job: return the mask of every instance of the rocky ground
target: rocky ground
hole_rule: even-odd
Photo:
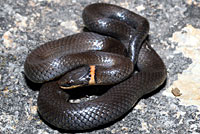
[[[200,0],[164,0],[166,1],[150,0],[137,1],[129,0],[75,0],[18,0],[14,2],[13,0],[0,0],[0,92],[0,133],[5,134],[33,134],[52,134],[65,133],[49,126],[42,121],[37,112],[37,102],[38,90],[30,89],[25,80],[23,72],[24,68],[23,66],[26,56],[33,49],[46,42],[72,34],[80,32],[84,26],[81,16],[82,10],[86,5],[97,2],[103,2],[115,4],[124,7],[145,17],[149,20],[151,29],[149,34],[152,47],[157,51],[164,61],[167,67],[168,73],[168,78],[164,87],[158,92],[140,100],[133,110],[126,116],[112,125],[99,130],[95,130],[87,133],[112,134],[164,134],[200,134],[200,68]]]

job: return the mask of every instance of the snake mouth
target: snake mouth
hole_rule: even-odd
[[[81,87],[85,85],[73,85],[66,83],[62,84],[59,86],[59,87],[63,89],[71,89]]]

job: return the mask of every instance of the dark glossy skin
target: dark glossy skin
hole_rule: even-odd
[[[118,83],[107,91],[106,93],[96,99],[90,101],[78,103],[71,103],[67,101],[69,96],[59,86],[57,81],[48,82],[43,85],[40,91],[38,99],[38,110],[41,115],[46,121],[55,126],[67,130],[83,130],[92,129],[100,126],[115,120],[123,115],[134,106],[135,103],[144,95],[154,90],[164,82],[166,78],[166,69],[164,64],[161,59],[145,40],[149,29],[149,24],[146,19],[130,11],[120,7],[108,4],[93,4],[86,7],[83,12],[83,19],[85,24],[89,30],[114,37],[122,41],[128,50],[129,57],[126,57],[126,50],[120,42],[109,37],[100,36],[93,33],[83,33],[71,36],[45,44],[33,51],[27,58],[25,64],[25,73],[29,79],[35,82],[44,82],[55,78],[67,72],[70,74],[67,77],[74,75],[74,79],[80,75],[73,72],[68,72],[74,68],[84,65],[95,65],[103,68],[97,70],[97,84],[104,82],[104,84]],[[134,65],[138,66],[139,72],[137,73],[133,73]],[[98,43],[103,42],[110,44],[108,46],[102,47],[104,43]],[[83,76],[87,76],[87,73],[79,73]],[[97,52],[92,50],[101,50],[105,52]],[[81,68],[79,72],[83,70],[87,70],[87,68]],[[112,71],[105,69],[104,66],[107,68],[112,69]],[[106,71],[103,73],[100,71]]]
[[[28,78],[33,82],[40,83],[51,80],[66,73],[67,72],[75,68],[86,65],[97,65],[98,69],[96,73],[99,82],[96,83],[103,85],[103,84],[116,83],[128,77],[132,73],[133,69],[133,65],[130,59],[124,56],[126,54],[126,50],[123,44],[119,41],[113,38],[112,38],[89,32],[85,33],[81,33],[69,36],[55,41],[49,42],[37,48],[30,53],[27,58],[25,62],[25,73]],[[111,70],[115,71],[115,74],[110,74]]]

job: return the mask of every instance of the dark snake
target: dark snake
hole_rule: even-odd
[[[146,39],[149,31],[149,23],[145,18],[128,10],[121,7],[109,4],[99,3],[89,5],[85,8],[82,15],[84,23],[91,32],[84,32],[69,36],[53,41],[46,43],[32,51],[27,57],[24,66],[26,76],[32,81],[38,83],[44,83],[40,90],[38,100],[38,110],[44,120],[56,127],[68,130],[83,130],[92,129],[114,121],[129,111],[142,96],[153,91],[161,85],[162,85],[166,78],[167,74],[166,67],[161,59],[148,43]],[[90,65],[94,65],[96,70],[95,73],[95,84],[100,85],[114,84],[107,92],[95,99],[89,101],[77,103],[71,103],[68,101],[69,95],[61,89],[59,83],[63,84],[63,86],[72,86],[76,79],[80,83],[87,85],[91,75],[87,74],[90,72]],[[65,78],[61,78],[61,82],[52,80],[57,78],[66,74]],[[135,73],[132,73],[135,67],[139,70]],[[68,83],[62,83],[63,81]]]

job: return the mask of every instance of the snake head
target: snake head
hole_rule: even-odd
[[[58,82],[58,83],[60,87],[60,88],[65,89],[69,89],[85,86],[91,85],[95,83],[94,77],[95,73],[95,66],[82,66],[84,67],[80,67],[65,74]]]

